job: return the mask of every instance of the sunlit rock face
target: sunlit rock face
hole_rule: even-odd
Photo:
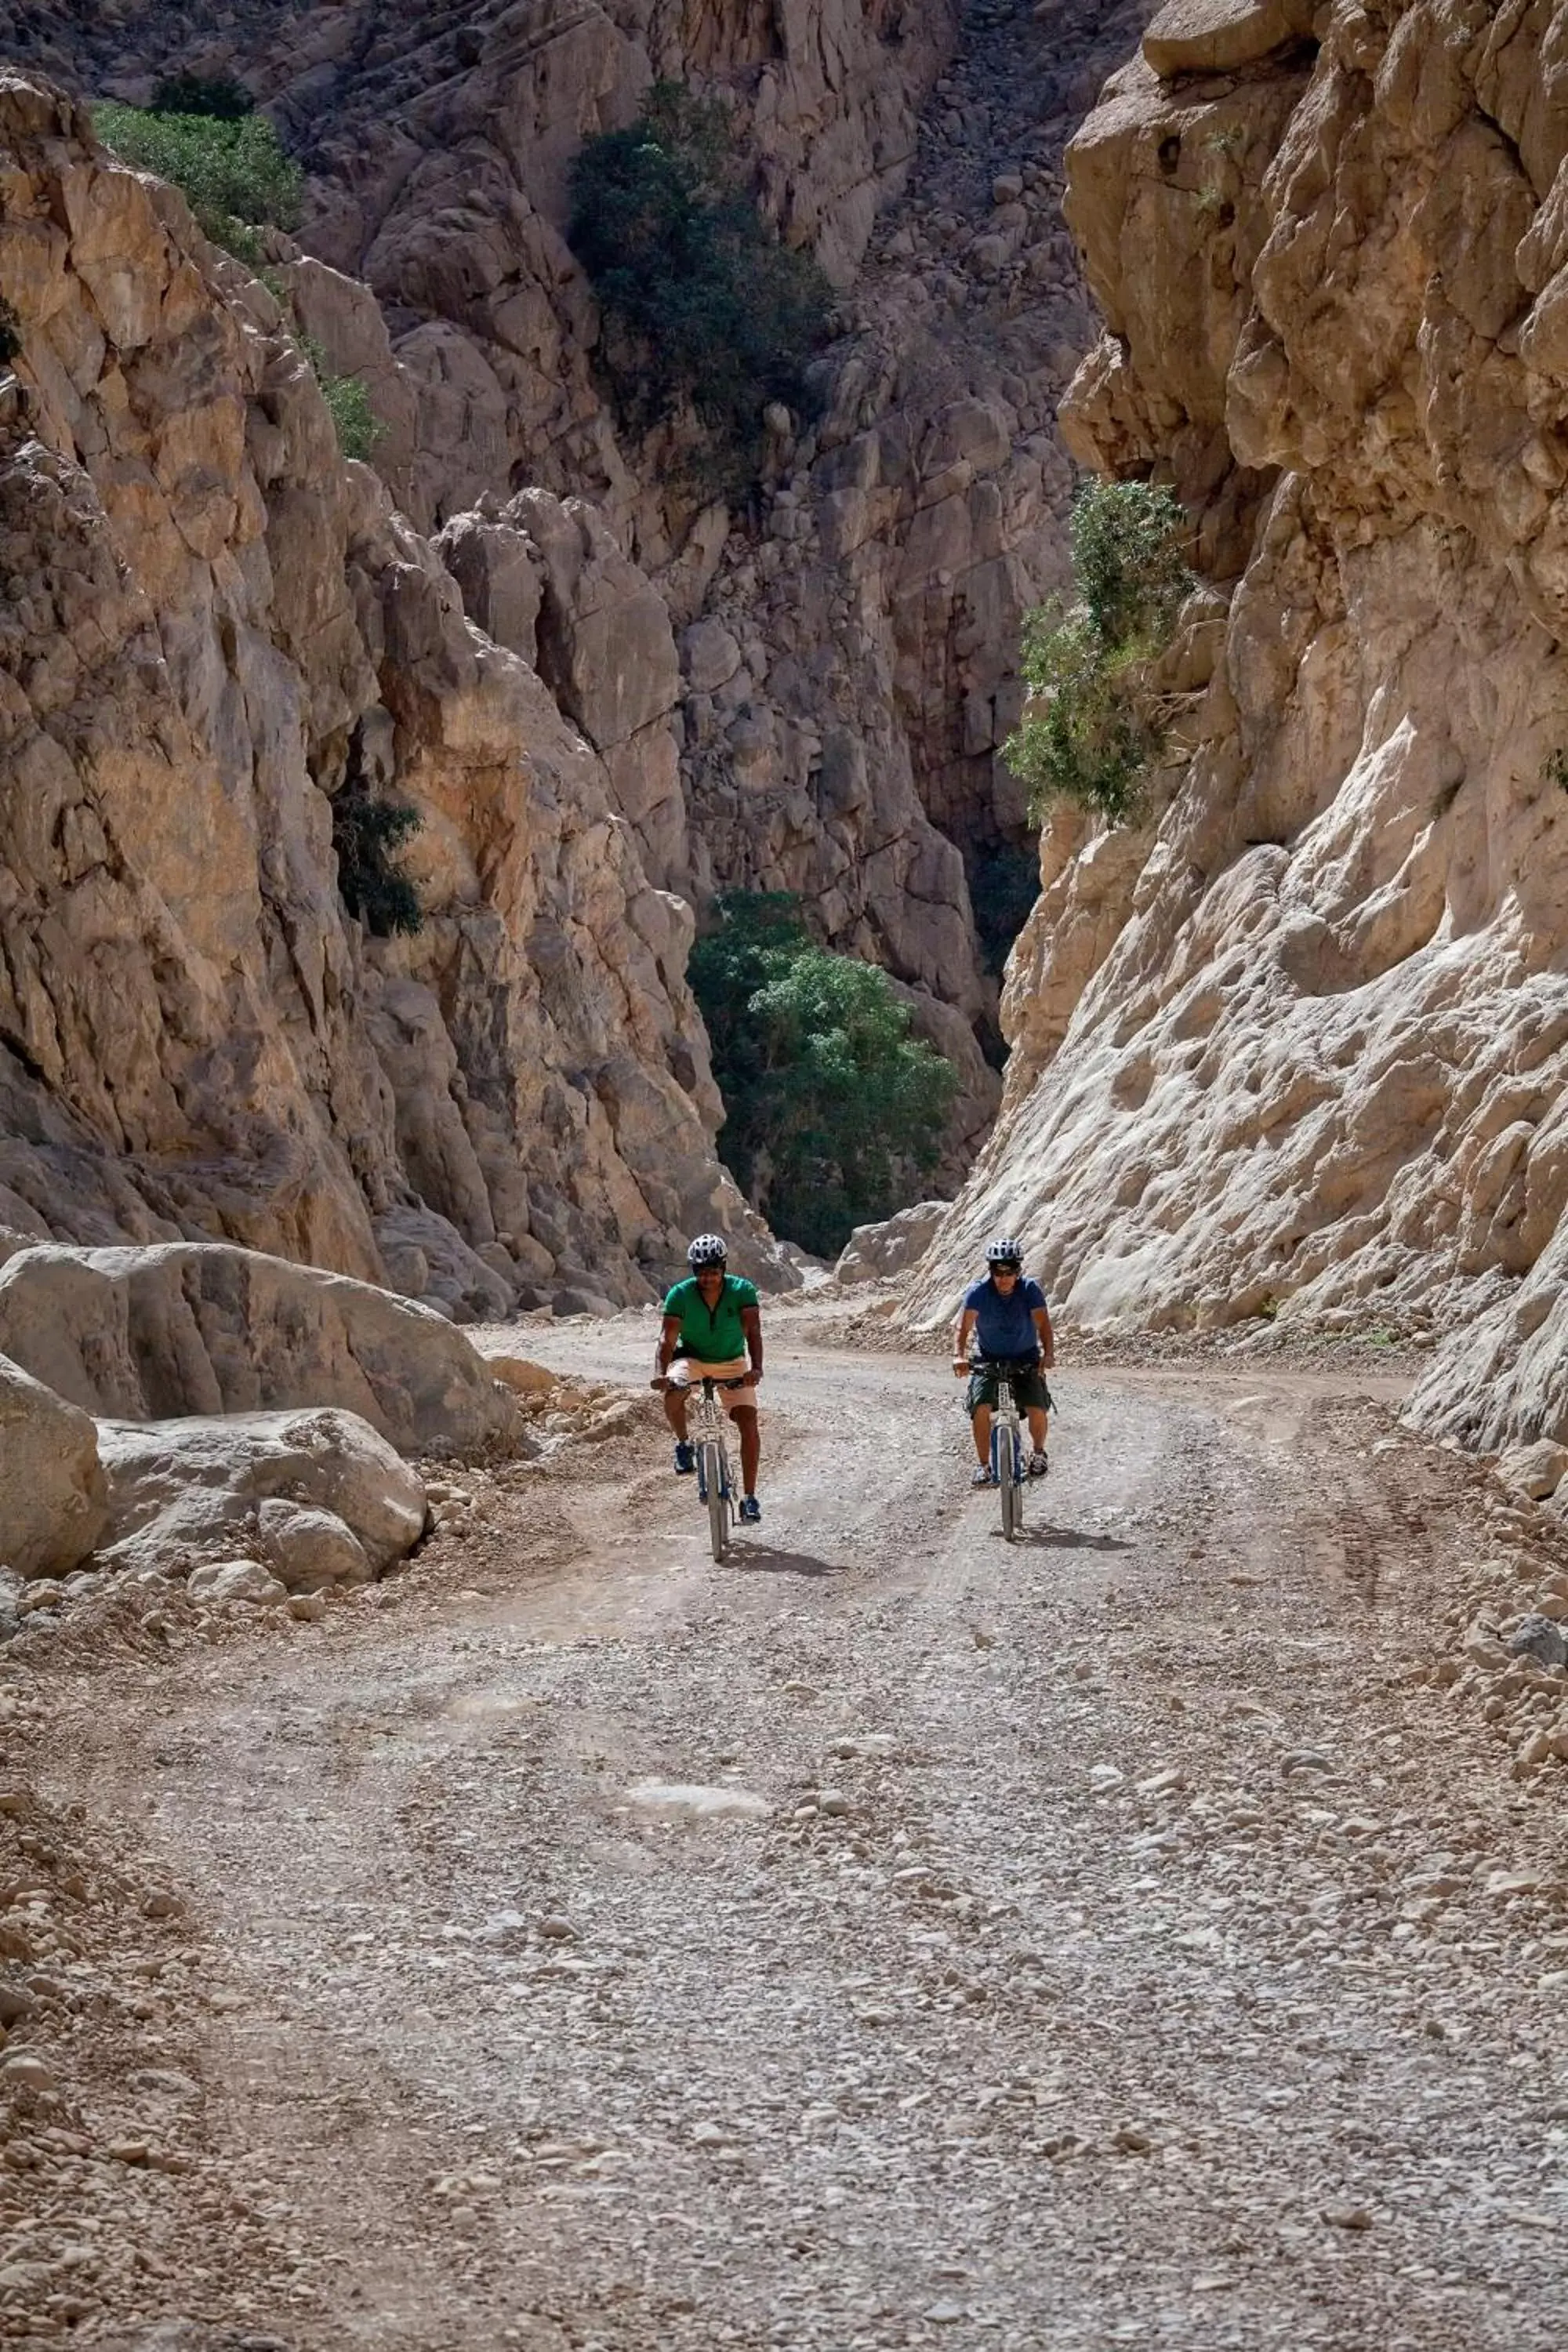
[[[1568,7],[1412,4],[1291,9],[1175,0],[1072,144],[1068,208],[1108,328],[1079,372],[1063,420],[1077,454],[1105,470],[1169,476],[1196,516],[1198,562],[1209,583],[1172,657],[1189,697],[1142,828],[1107,835],[1073,813],[1056,815],[1042,838],[1042,898],[1012,962],[1003,1008],[1014,1049],[999,1126],[919,1277],[917,1314],[936,1316],[990,1229],[1019,1230],[1057,1297],[1084,1321],[1220,1324],[1256,1315],[1472,1327],[1471,1357],[1445,1356],[1420,1410],[1492,1443],[1561,1423],[1568,1406],[1518,1344],[1547,1325],[1546,1278],[1567,1195],[1568,763]],[[1243,46],[1208,58],[1179,45],[1221,34]]]
[[[528,658],[467,618],[458,583],[367,467],[344,464],[314,378],[266,288],[198,236],[182,199],[107,160],[78,110],[46,85],[0,75],[0,274],[20,325],[14,374],[0,374],[0,1244],[219,1237],[402,1286],[460,1317],[505,1311],[519,1297],[570,1304],[649,1297],[694,1227],[724,1226],[749,1250],[759,1232],[712,1155],[718,1116],[703,1034],[683,979],[691,911],[650,877],[658,839],[622,813],[626,793]],[[371,940],[345,913],[332,846],[332,796],[371,783],[418,808],[425,823],[407,856],[427,916],[416,938]]]

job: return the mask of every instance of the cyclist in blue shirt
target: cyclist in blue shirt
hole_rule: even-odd
[[[1026,1468],[1032,1478],[1047,1473],[1047,1413],[1052,1401],[1041,1369],[1054,1366],[1054,1337],[1045,1294],[1037,1283],[1022,1276],[1022,1245],[1008,1236],[993,1241],[986,1251],[988,1276],[966,1289],[954,1339],[954,1374],[969,1379],[967,1400],[979,1464],[971,1483],[979,1487],[994,1484],[990,1465],[992,1414],[998,1400],[1001,1379],[1008,1379],[1019,1412],[1026,1415],[1033,1450]],[[983,1365],[971,1366],[971,1348]]]

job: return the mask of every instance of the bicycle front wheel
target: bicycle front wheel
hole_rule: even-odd
[[[1007,1423],[998,1421],[994,1427],[991,1450],[993,1476],[999,1492],[1002,1532],[1007,1541],[1015,1540],[1021,1518],[1021,1509],[1016,1441]]]
[[[726,1466],[721,1448],[715,1444],[706,1447],[705,1479],[712,1556],[716,1562],[722,1563],[726,1558],[730,1529],[730,1504]]]

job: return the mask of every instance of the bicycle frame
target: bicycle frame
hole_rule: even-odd
[[[997,1402],[992,1412],[990,1451],[992,1476],[1000,1495],[1002,1530],[1005,1540],[1015,1540],[1022,1523],[1022,1495],[1025,1474],[1020,1416],[1008,1368],[987,1360],[972,1358],[970,1370],[997,1374]]]
[[[711,1549],[715,1561],[723,1561],[735,1513],[734,1485],[727,1442],[727,1416],[719,1400],[719,1388],[743,1386],[742,1381],[722,1382],[704,1375],[699,1394],[694,1391],[689,1405],[688,1427],[697,1459],[699,1501],[709,1510]]]

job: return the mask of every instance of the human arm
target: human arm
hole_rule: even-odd
[[[662,1318],[660,1334],[656,1352],[656,1368],[651,1386],[662,1386],[675,1355],[681,1330],[681,1322],[679,1317],[667,1314]]]
[[[977,1319],[974,1310],[965,1307],[961,1314],[954,1336],[953,1351],[953,1368],[956,1374],[962,1376],[970,1370],[969,1351],[971,1339]]]
[[[1033,1323],[1039,1340],[1044,1363],[1047,1369],[1054,1368],[1054,1334],[1047,1306],[1043,1305],[1033,1310]]]
[[[760,1381],[763,1370],[763,1349],[760,1308],[754,1305],[742,1307],[741,1318],[750,1359],[752,1378],[753,1381]]]

